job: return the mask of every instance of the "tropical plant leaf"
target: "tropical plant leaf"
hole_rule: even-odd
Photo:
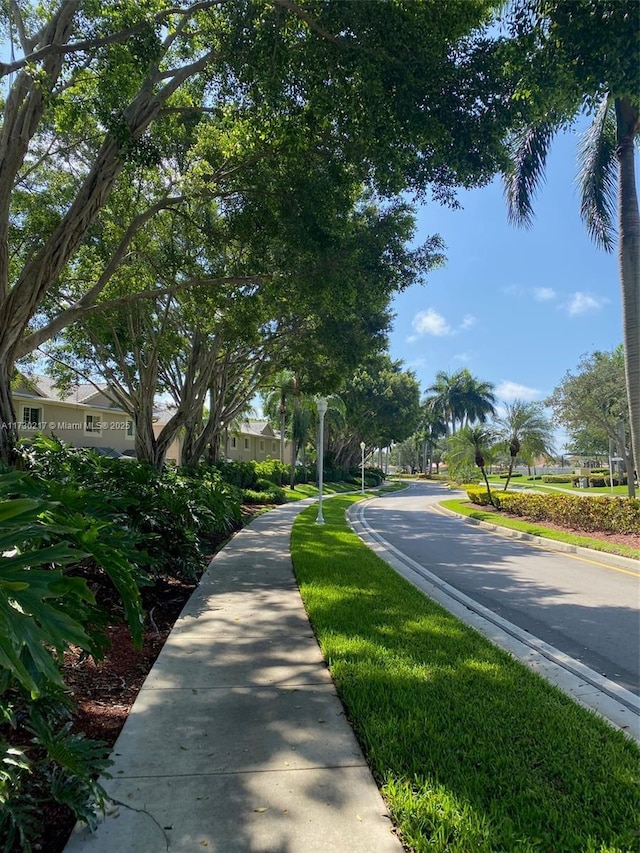
[[[612,100],[607,96],[602,100],[592,123],[581,139],[578,149],[578,157],[579,171],[577,181],[580,191],[581,209],[581,217],[590,236],[596,244],[608,251],[612,251],[616,244],[615,215],[616,211],[618,178],[616,152],[616,123]]]

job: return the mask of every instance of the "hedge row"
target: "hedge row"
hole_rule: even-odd
[[[520,516],[529,520],[541,522],[548,521],[586,532],[602,532],[628,534],[640,534],[640,500],[621,497],[583,497],[571,495],[549,495],[507,492],[499,495],[500,508],[509,513]]]

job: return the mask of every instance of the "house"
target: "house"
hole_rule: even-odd
[[[280,460],[280,433],[272,428],[267,420],[247,420],[234,427],[226,430],[221,442],[220,453],[221,458],[231,461],[263,461],[269,458]],[[154,432],[157,437],[164,426],[172,416],[175,410],[170,407],[156,409],[154,413]],[[180,463],[181,441],[179,436],[170,446],[166,455],[166,460]],[[291,450],[291,442],[286,439],[284,450],[285,454],[284,459],[285,463],[290,462]]]
[[[273,429],[267,420],[250,420],[242,422],[236,429],[229,429],[226,438],[226,446],[223,450],[228,460],[250,460],[263,461],[268,458],[279,460],[281,447],[281,433]],[[291,459],[291,442],[285,439],[284,456],[284,462],[288,463]]]
[[[134,425],[130,415],[117,407],[105,394],[107,385],[78,384],[65,394],[61,393],[50,378],[38,375],[31,377],[21,376],[19,384],[13,391],[14,406],[18,422],[17,427],[20,438],[27,438],[39,433],[49,436],[53,435],[65,443],[78,447],[92,448],[107,455],[134,455]]]
[[[106,395],[107,384],[78,384],[64,395],[49,377],[39,376],[22,376],[13,394],[20,438],[27,438],[38,433],[56,437],[65,443],[77,447],[92,448],[106,455],[135,455],[135,437],[133,421],[127,413],[117,407]],[[220,456],[229,460],[258,461],[280,458],[280,434],[272,429],[267,420],[244,421],[237,428],[226,431]],[[169,406],[155,411],[153,428],[157,436],[174,412]],[[169,448],[165,459],[180,464],[181,437],[177,437]],[[290,461],[291,444],[285,441],[285,462]]]

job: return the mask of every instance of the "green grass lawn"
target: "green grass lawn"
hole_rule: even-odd
[[[318,486],[308,483],[307,484],[297,483],[293,491],[287,486],[284,487],[286,494],[286,502],[294,502],[309,497],[318,497]],[[330,495],[356,491],[358,487],[352,483],[336,482],[330,483],[323,483],[323,495]]]
[[[287,487],[285,487],[287,502],[294,502],[309,497],[318,497],[318,487],[312,484],[296,484],[295,490],[291,490]],[[352,483],[338,482],[330,482],[328,483],[323,483],[323,496],[330,496],[338,494],[359,492],[361,487]],[[388,492],[406,488],[406,484],[394,482],[388,482],[374,490],[367,489],[368,494]]]
[[[304,602],[345,708],[407,848],[418,853],[471,853],[534,853],[608,853],[637,851],[640,837],[640,752],[636,745],[439,607],[399,576],[363,544],[347,525],[344,510],[359,497],[344,495],[326,502],[324,526],[315,524],[316,507],[303,511],[294,524],[291,553]]]

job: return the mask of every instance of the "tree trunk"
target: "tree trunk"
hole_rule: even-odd
[[[514,466],[516,457],[510,454],[510,462],[509,466],[508,473],[504,487],[504,491],[506,491],[508,487],[510,480],[512,476]]]
[[[0,370],[0,457],[5,463],[13,464],[15,457],[15,448],[18,438],[17,420],[11,392],[11,374],[8,370],[9,365],[5,362]]]
[[[635,178],[634,139],[640,128],[640,113],[628,99],[617,99],[615,103],[617,130],[617,154],[619,169],[618,215],[619,221],[619,266],[622,295],[623,330],[626,383],[629,408],[631,443],[629,450],[630,462],[628,480],[630,497],[635,497],[634,472],[638,471],[636,455],[640,452],[640,218]]]

